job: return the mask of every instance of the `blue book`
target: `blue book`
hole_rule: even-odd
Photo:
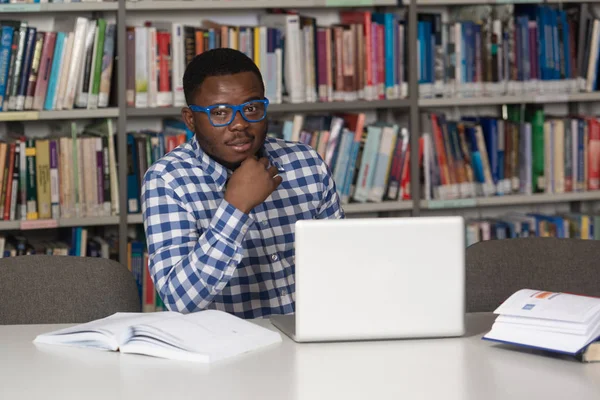
[[[10,26],[2,26],[0,33],[0,111],[3,111],[4,98],[7,91],[7,82],[12,53],[12,45],[14,30],[14,28]]]
[[[395,76],[394,66],[395,52],[394,43],[395,21],[395,16],[391,13],[372,13],[372,21],[384,26],[385,62],[385,94],[386,93],[394,88]]]
[[[465,133],[468,139],[471,162],[476,182],[481,183],[485,183],[485,178],[482,159],[481,154],[478,148],[476,133],[476,128],[472,125],[465,125]]]
[[[61,66],[61,60],[64,49],[65,42],[67,37],[64,32],[57,32],[55,48],[51,69],[50,78],[48,82],[48,87],[44,107],[45,110],[53,110],[53,106],[55,98],[57,93],[57,89],[59,77]]]
[[[138,159],[135,138],[132,134],[127,134],[127,146],[128,158],[127,156],[128,163],[126,167],[127,169],[127,185],[128,213],[137,213],[141,212],[139,201],[140,197],[139,188],[139,180]]]
[[[33,56],[35,47],[36,41],[37,28],[33,27],[28,27],[27,29],[26,44],[25,50],[23,54],[23,59],[22,70],[18,87],[17,98],[18,109],[20,110],[23,109],[22,104],[24,104],[26,93],[27,95],[27,89]]]
[[[486,148],[489,160],[493,183],[497,184],[499,177],[499,170],[500,166],[498,158],[498,130],[497,119],[490,117],[481,117],[479,120],[485,140]]]

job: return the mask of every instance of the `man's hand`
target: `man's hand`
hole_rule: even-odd
[[[275,166],[268,168],[268,159],[264,157],[258,160],[254,157],[249,157],[234,171],[229,180],[224,197],[225,200],[241,211],[247,214],[255,207],[263,202],[282,182],[282,178],[276,174],[279,172]]]

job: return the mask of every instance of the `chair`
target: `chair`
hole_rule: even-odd
[[[542,238],[512,238],[514,239],[493,240],[476,243],[466,249],[466,286],[467,312],[489,312],[495,309],[513,293],[524,288],[573,293],[592,296],[600,296],[600,241],[576,239]]]
[[[122,264],[108,259],[65,256],[31,255],[0,259],[0,324],[36,324],[81,323],[108,316],[116,312],[141,312],[141,304],[136,283],[131,273]]]

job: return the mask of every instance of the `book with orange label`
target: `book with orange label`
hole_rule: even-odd
[[[493,312],[498,315],[490,331],[482,338],[486,340],[533,348],[577,356],[582,356],[587,361],[593,361],[588,349],[592,343],[597,341],[600,337],[600,298],[557,292],[523,289],[515,293]]]

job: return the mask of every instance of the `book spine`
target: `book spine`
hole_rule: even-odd
[[[104,50],[102,60],[102,67],[99,92],[98,97],[98,107],[103,108],[108,107],[110,96],[111,83],[114,61],[114,52],[115,46],[116,26],[113,22],[107,25],[104,44]],[[128,58],[127,62],[128,66],[130,61]]]
[[[56,219],[60,218],[60,203],[59,196],[60,191],[59,170],[59,149],[58,151],[59,142],[56,140],[51,140],[49,144],[50,158],[50,188],[51,210],[51,218]]]
[[[55,51],[57,34],[54,32],[46,32],[45,36],[39,69],[39,74],[36,86],[33,100],[32,109],[37,110],[41,110],[44,108],[44,104],[48,90],[48,86],[50,79],[52,62],[54,57]]]
[[[11,62],[12,54],[12,46],[14,30],[11,26],[2,26],[0,33],[0,111],[3,111],[3,107],[8,87],[7,84]]]
[[[39,212],[39,219],[49,219],[52,217],[51,206],[51,195],[50,172],[50,158],[49,141],[46,139],[38,139],[35,144],[36,150],[36,173],[37,193],[37,197]]]
[[[56,36],[56,40],[54,52],[51,64],[50,76],[48,82],[48,87],[43,106],[44,110],[53,110],[56,99],[59,82],[60,72],[62,65],[61,61],[64,59],[64,48],[67,38],[67,36],[62,32],[58,32]]]
[[[37,46],[36,44],[37,28],[33,27],[28,27],[27,29],[25,50],[24,50],[21,75],[19,81],[16,102],[16,106],[15,110],[20,111],[25,110],[25,102],[27,94],[27,90],[35,49]]]
[[[24,62],[24,55],[26,47],[28,28],[26,23],[22,23],[19,30],[19,38],[14,67],[12,74],[11,85],[11,90],[9,100],[8,110],[17,110],[17,96],[18,96]]]
[[[38,212],[38,206],[36,188],[36,147],[35,140],[29,139],[26,144],[27,180],[27,220],[37,220],[39,215]]]
[[[33,104],[36,87],[38,83],[38,78],[45,36],[44,32],[37,32],[35,38],[33,54],[33,58],[31,62],[31,67],[26,90],[25,97],[24,109],[29,110],[33,109]]]

